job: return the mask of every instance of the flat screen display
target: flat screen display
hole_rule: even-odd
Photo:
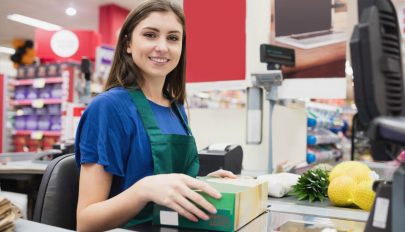
[[[327,30],[331,29],[332,25],[331,18],[331,10],[332,4],[331,0],[275,0],[275,9],[274,13],[275,19],[275,30],[276,36],[285,36],[289,35],[307,33],[319,31]]]

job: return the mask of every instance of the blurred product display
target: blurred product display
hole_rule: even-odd
[[[60,140],[63,133],[64,127],[62,123],[64,117],[63,114],[66,110],[66,103],[73,102],[78,99],[73,88],[76,77],[80,72],[78,63],[70,62],[61,62],[59,63],[50,63],[38,65],[23,66],[19,66],[16,76],[9,78],[9,104],[8,108],[11,116],[11,124],[8,130],[11,137],[11,144],[7,144],[9,148],[4,151],[27,152],[33,152],[51,149],[56,142]]]

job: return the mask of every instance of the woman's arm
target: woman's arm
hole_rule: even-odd
[[[184,174],[164,174],[149,176],[142,179],[123,192],[112,198],[108,199],[109,194],[112,182],[112,175],[105,171],[103,166],[96,164],[82,164],[80,174],[79,195],[77,213],[77,231],[101,231],[111,229],[120,226],[138,214],[147,203],[151,201],[170,208],[176,211],[181,215],[193,221],[198,221],[197,217],[207,221],[209,218],[206,212],[212,213],[216,213],[215,207],[192,189],[199,189],[215,198],[221,198],[220,193],[207,184]],[[195,205],[198,204],[205,212]]]
[[[135,215],[140,212],[147,202],[148,201],[139,194],[143,192],[137,189],[139,185],[135,184],[132,187],[112,198],[108,199],[112,183],[112,175],[104,170],[104,166],[97,164],[82,164],[81,166],[79,188],[79,194],[77,210],[77,231],[102,231],[114,228],[120,226],[129,220]]]

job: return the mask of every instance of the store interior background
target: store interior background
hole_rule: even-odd
[[[189,117],[191,126],[197,142],[198,150],[210,144],[220,142],[243,145],[244,154],[243,167],[246,172],[266,172],[267,166],[269,117],[268,113],[269,109],[268,102],[264,100],[263,117],[263,132],[262,143],[258,145],[246,145],[246,108],[238,106],[231,107],[199,108],[193,107],[189,109]],[[0,46],[11,47],[11,41],[16,38],[29,39],[34,40],[35,28],[7,20],[6,16],[13,13],[17,13],[51,22],[60,25],[68,29],[75,29],[98,30],[98,6],[111,2],[107,0],[90,0],[73,2],[69,0],[58,1],[42,0],[33,1],[23,0],[19,1],[5,0],[1,3],[0,12],[1,23],[0,36]],[[188,86],[189,91],[206,90],[214,90],[219,91],[233,89],[239,89],[251,85],[250,74],[258,72],[266,72],[266,64],[260,63],[258,45],[268,42],[270,31],[262,29],[269,28],[270,10],[269,0],[246,0],[246,80],[233,83],[216,83],[205,85],[192,85]],[[304,108],[300,108],[292,113],[296,115],[297,122],[305,122],[300,128],[280,130],[274,137],[280,141],[274,140],[273,144],[281,144],[279,150],[274,154],[275,164],[286,159],[296,160],[305,160],[305,152],[300,155],[295,152],[291,153],[289,149],[304,149],[306,140],[305,135],[306,125]],[[315,96],[318,89],[320,98],[336,98],[335,96],[342,96],[348,104],[352,104],[353,98],[352,75],[348,72],[340,89],[326,81],[323,86],[319,86],[311,90]],[[350,38],[353,27],[357,22],[357,1],[347,0],[347,37]],[[8,76],[15,76],[16,72],[7,54],[0,53],[0,72]],[[141,0],[119,0],[113,2],[124,8],[133,9]],[[64,11],[67,6],[73,6],[77,8],[77,15],[73,17],[65,15]],[[392,0],[398,9],[405,9],[403,0]],[[287,125],[291,123],[288,117],[280,117],[277,123]],[[302,134],[302,140],[294,142],[290,140],[293,135]],[[209,1],[210,7],[215,7],[215,1]],[[174,0],[179,4],[183,5],[183,0]],[[333,92],[330,97],[324,92]],[[208,34],[210,30],[209,25],[206,29]],[[348,61],[350,53],[346,52]],[[292,157],[286,157],[287,152]],[[216,56],[214,50],[211,55]],[[210,49],[209,45],[204,49]],[[329,87],[331,91],[325,90]]]

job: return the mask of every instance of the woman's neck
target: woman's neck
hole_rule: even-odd
[[[146,78],[141,88],[146,98],[160,105],[165,106],[170,106],[170,101],[165,97],[163,93],[164,79]]]

